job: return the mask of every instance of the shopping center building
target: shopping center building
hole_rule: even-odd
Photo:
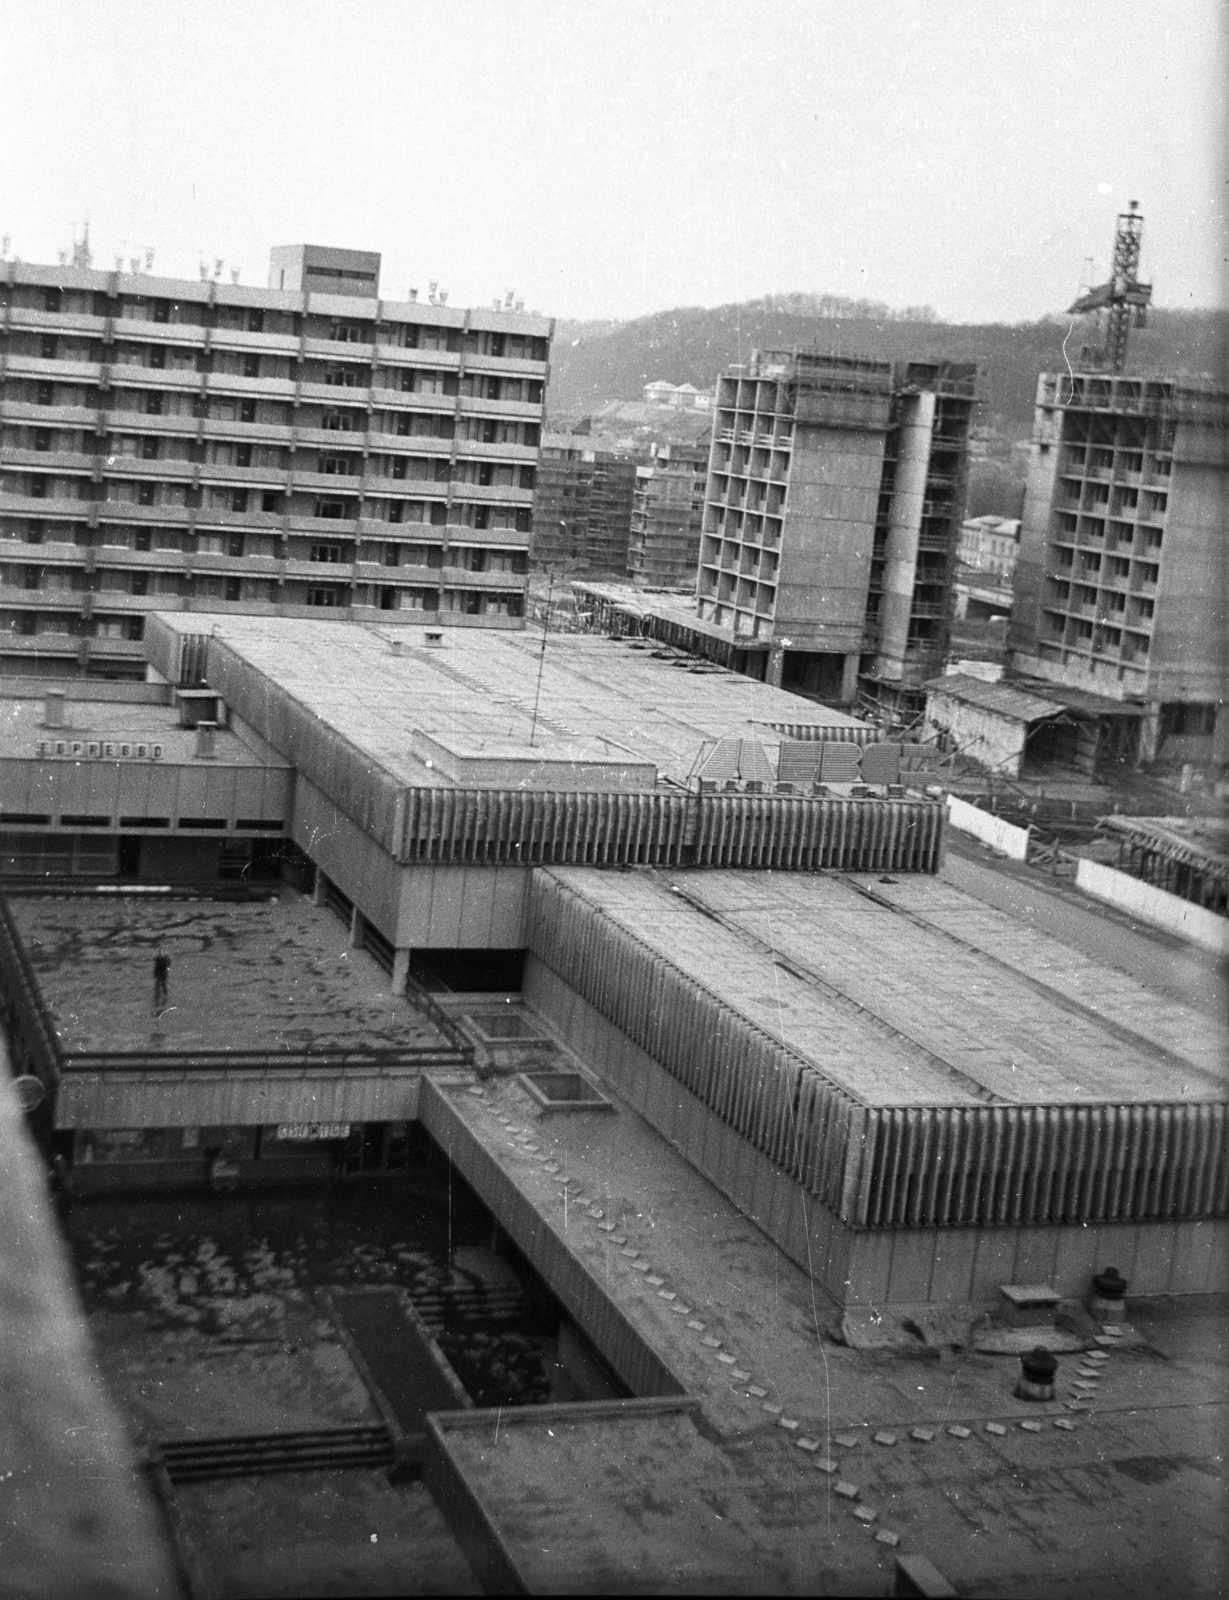
[[[448,1149],[475,1189],[504,1215],[508,1187],[446,1086],[465,1073],[526,1075],[544,1094],[644,1118],[843,1306],[992,1303],[1002,1282],[1046,1282],[1078,1295],[1098,1260],[1118,1262],[1140,1292],[1199,1292],[1219,1282],[1226,1242],[1225,1066],[1212,1031],[1176,1001],[1142,1007],[1136,983],[941,880],[942,802],[910,747],[887,743],[866,725],[735,673],[631,639],[165,614],[147,627],[148,681],[125,700],[29,691],[4,703],[0,791],[7,896],[0,947],[15,1067],[45,1088],[36,1121],[72,1185],[262,1180],[396,1165],[416,1124]],[[168,1001],[153,1006],[153,959],[170,958]]]

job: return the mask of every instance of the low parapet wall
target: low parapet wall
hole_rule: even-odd
[[[950,826],[977,838],[1001,855],[1023,862],[1027,860],[1029,830],[1012,825],[949,793],[947,797],[947,819]]]
[[[1081,858],[1078,863],[1075,881],[1077,889],[1154,927],[1222,956],[1229,956],[1229,919],[1187,900],[1100,863]]]

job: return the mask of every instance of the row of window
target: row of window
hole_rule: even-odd
[[[403,610],[483,616],[524,617],[524,595],[519,591],[496,591],[418,586],[366,586],[365,600],[379,610]],[[116,639],[136,643],[144,639],[144,616],[111,617],[99,616],[84,617],[70,611],[0,611],[0,642],[5,635],[25,638],[51,635],[76,639]],[[279,590],[268,582],[227,578],[200,579],[190,593],[194,601],[240,604],[298,605],[343,610],[355,603],[345,585],[309,584],[298,592]]]
[[[541,437],[540,423],[476,416],[459,418],[450,414],[384,411],[321,405],[310,402],[295,407],[288,401],[152,390],[116,389],[102,415],[133,413],[148,417],[180,417],[219,422],[355,433],[372,432],[408,436],[427,436],[485,443],[505,443],[537,447]],[[17,404],[63,409],[98,410],[99,390],[90,387],[41,380],[9,379],[3,393]]]
[[[370,367],[309,360],[297,365],[286,357],[247,352],[193,351],[164,346],[119,345],[106,349],[97,341],[69,341],[55,335],[44,335],[37,339],[12,340],[7,343],[12,356],[31,356],[41,360],[145,370],[183,372],[359,389],[389,389],[406,393],[477,398],[500,402],[538,404],[543,399],[544,387],[542,380],[475,373],[461,373],[404,367]]]
[[[307,517],[328,520],[355,520],[361,512],[357,498],[312,497],[305,494],[287,496],[282,491],[218,487],[195,488],[183,483],[112,478],[105,481],[101,500],[97,500],[90,480],[55,479],[40,475],[11,474],[0,477],[0,493],[18,498],[67,501],[115,506],[130,505],[152,508],[192,510],[243,515],[253,513]],[[362,516],[367,520],[463,527],[530,533],[532,526],[532,507],[522,506],[436,500],[368,498],[362,503]]]
[[[33,285],[0,285],[0,304],[56,315],[72,315],[177,325],[364,344],[376,342],[401,348],[463,352],[503,359],[546,361],[550,350],[545,336],[507,332],[472,330],[401,321],[378,324],[370,320],[289,312],[271,308],[235,306],[151,296],[110,296],[104,293]]]
[[[152,435],[120,435],[109,438],[110,453],[105,457],[93,451],[75,451],[112,467],[123,460],[157,460],[275,472],[317,473],[326,477],[373,476],[398,480],[469,483],[479,487],[533,490],[536,482],[535,466],[484,460],[462,460],[454,463],[446,456],[369,455],[345,454],[300,450],[293,455],[288,447],[191,440],[181,437],[165,439]],[[71,485],[82,480],[70,478],[53,479],[42,473],[11,474],[14,482],[24,480],[26,487],[7,488],[5,492],[26,494],[33,498],[76,497]],[[46,430],[35,430],[35,452],[47,451]],[[94,443],[82,434],[77,442],[82,445]]]

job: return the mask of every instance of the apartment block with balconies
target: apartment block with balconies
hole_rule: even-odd
[[[358,619],[520,628],[523,622],[532,512],[552,322],[536,315],[377,299],[379,256],[305,246],[275,253],[275,271],[309,290],[250,287],[11,262],[0,274],[0,674],[139,678],[144,617],[152,611],[218,610],[312,617],[324,610]]]

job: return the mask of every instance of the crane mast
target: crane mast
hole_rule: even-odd
[[[1135,201],[1131,201],[1128,210],[1118,215],[1110,280],[1079,295],[1068,311],[1075,315],[1103,311],[1107,314],[1102,348],[1084,348],[1084,361],[1116,373],[1122,371],[1126,356],[1129,328],[1145,326],[1147,307],[1152,297],[1152,285],[1139,281],[1138,274],[1142,240],[1143,217]]]

